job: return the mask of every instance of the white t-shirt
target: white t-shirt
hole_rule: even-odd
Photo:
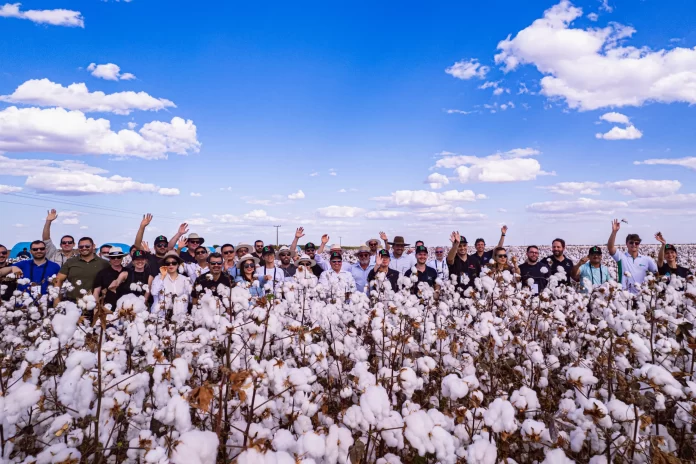
[[[425,264],[429,267],[435,269],[438,274],[438,277],[444,280],[449,280],[449,272],[447,263],[445,258],[441,261],[434,259],[429,261]]]
[[[403,275],[406,271],[412,268],[416,263],[416,259],[415,254],[408,254],[407,255],[405,251],[400,258],[394,257],[393,253],[394,252],[390,251],[390,259],[389,268],[393,269],[399,272]]]
[[[657,273],[658,269],[654,260],[644,255],[639,255],[634,259],[627,251],[621,251],[617,249],[616,252],[612,257],[618,264],[618,268],[617,277],[618,281],[622,283],[623,288],[635,293],[639,292],[635,285],[643,283],[648,272]]]

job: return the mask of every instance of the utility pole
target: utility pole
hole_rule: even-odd
[[[339,246],[342,247],[342,238],[343,237],[339,236]]]
[[[276,229],[276,247],[278,247],[279,241],[278,237],[279,237],[278,233],[281,226],[282,225],[274,225],[273,227],[277,228]]]

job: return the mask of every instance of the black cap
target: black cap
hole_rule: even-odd
[[[390,255],[388,251],[384,249],[380,249],[378,252],[378,254],[382,257],[390,257]]]
[[[146,255],[145,254],[142,250],[135,250],[132,256],[132,258],[133,260],[138,259],[147,259]]]
[[[166,237],[162,235],[161,235],[156,238],[154,243],[156,244],[162,242],[168,243],[168,241]]]
[[[665,251],[673,250],[676,254],[677,250],[675,246],[670,244],[666,244],[665,247]]]
[[[309,242],[305,245],[305,250],[310,249],[316,249],[315,243]]]
[[[264,246],[262,250],[262,255],[270,254],[274,254],[274,248],[271,246]]]
[[[331,260],[335,258],[340,258],[342,261],[342,255],[341,253],[337,251],[334,251],[330,253],[330,258]]]
[[[416,254],[422,252],[428,253],[428,249],[424,246],[422,245],[420,245],[415,248],[415,252]]]
[[[588,255],[598,254],[600,255],[602,254],[602,250],[599,247],[595,246],[589,249]]]
[[[467,244],[468,244],[468,242],[465,236],[461,235],[463,236],[460,236],[460,243]]]

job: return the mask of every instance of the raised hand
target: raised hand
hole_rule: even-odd
[[[141,243],[141,247],[142,251],[149,253],[151,251],[147,242],[143,241]]]
[[[660,231],[655,234],[655,239],[663,245],[667,244],[666,243],[666,241],[663,237]]]
[[[53,221],[58,217],[58,215],[55,209],[50,209],[52,210],[47,211],[47,214],[46,221],[52,222]]]
[[[378,253],[377,254],[375,257],[375,267],[373,268],[377,269],[381,268],[382,264],[383,264],[383,260],[382,256]]]
[[[304,229],[303,227],[299,227],[298,229],[297,227],[295,234],[295,238],[299,239],[303,237],[305,235],[304,233]]]
[[[152,214],[148,213],[144,215],[142,220],[141,223],[141,227],[147,227],[151,222],[153,218]]]
[[[461,237],[459,232],[457,231],[453,231],[450,237],[450,241],[454,244],[458,244],[460,241]]]
[[[582,265],[586,263],[590,260],[589,256],[585,256],[580,259],[579,264]]]
[[[505,225],[504,224],[501,228],[501,234],[505,235],[508,229],[509,228]]]
[[[511,260],[513,265],[516,266],[518,261],[516,256],[513,256]]]
[[[178,231],[179,235],[183,235],[187,234],[189,230],[188,228],[188,224],[187,223],[183,223],[179,226]]]
[[[323,234],[321,238],[321,243],[325,244],[328,243],[330,238],[328,234]]]
[[[614,219],[612,222],[612,232],[616,233],[617,232],[620,230],[621,224],[619,220],[618,219]]]
[[[388,239],[388,237],[385,232],[381,231],[379,233],[380,238],[384,241],[387,241]]]
[[[188,241],[186,237],[182,237],[178,240],[177,244],[180,251],[181,250],[188,245],[187,244]]]

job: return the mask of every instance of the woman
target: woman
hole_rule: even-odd
[[[514,276],[515,282],[519,282],[521,273],[517,264],[517,257],[512,257],[512,263],[509,262],[507,253],[504,247],[496,247],[493,252],[493,263],[488,265],[490,269],[497,273],[501,273],[507,270]]]
[[[247,253],[239,259],[237,266],[239,269],[239,275],[235,278],[235,282],[239,285],[244,285],[249,291],[252,297],[256,298],[264,296],[264,289],[258,284],[258,280],[254,276],[256,272],[256,267],[259,261],[258,259]]]
[[[312,280],[317,281],[317,279],[313,271],[313,267],[316,265],[316,261],[311,258],[306,254],[301,255],[296,262],[297,269],[293,277],[298,282]]]
[[[677,261],[677,250],[675,245],[667,244],[660,231],[654,236],[661,244],[661,246],[658,254],[657,265],[659,275],[669,277],[671,283],[671,277],[675,275],[681,278],[686,278],[692,273],[689,269],[679,265]]]
[[[188,312],[188,308],[192,287],[191,280],[185,276],[179,274],[178,270],[180,265],[183,261],[176,251],[173,250],[166,253],[164,257],[160,260],[160,274],[157,275],[152,282],[151,292],[154,301],[150,312],[168,320],[178,321]]]
[[[132,267],[127,267],[109,287],[109,289],[114,291],[123,284],[125,284],[123,294],[134,294],[138,296],[144,296],[146,301],[148,300],[153,279],[146,267],[148,262],[147,257],[143,251],[136,249],[131,253],[132,263]]]

